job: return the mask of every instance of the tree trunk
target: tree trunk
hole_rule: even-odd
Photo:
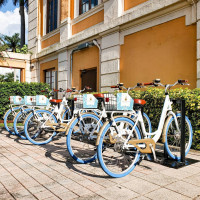
[[[24,0],[20,0],[20,10],[21,24],[21,38],[20,47],[22,48],[24,46],[25,42],[25,20],[24,5]]]

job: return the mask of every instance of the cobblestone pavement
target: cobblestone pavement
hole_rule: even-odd
[[[27,141],[19,139],[15,136],[10,135],[5,131],[0,130],[0,200],[18,199],[22,200],[43,199],[53,200],[62,199],[70,200],[71,199],[93,199],[97,200],[102,199],[136,199],[140,200],[153,199],[160,199],[158,200],[168,199],[173,200],[178,199],[182,200],[187,199],[191,199],[200,200],[200,162],[195,163],[178,169],[174,169],[151,162],[143,160],[141,165],[136,167],[134,171],[126,177],[118,179],[110,178],[104,173],[97,163],[83,165],[75,163],[70,157],[66,149],[65,137],[60,138],[47,145],[41,146],[32,145]],[[200,161],[200,152],[192,151],[187,157]]]

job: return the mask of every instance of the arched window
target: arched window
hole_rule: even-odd
[[[57,28],[58,14],[58,0],[47,0],[47,33],[48,33],[56,29]]]
[[[80,0],[79,3],[79,13],[80,15],[86,12],[97,5],[98,5],[98,0]]]

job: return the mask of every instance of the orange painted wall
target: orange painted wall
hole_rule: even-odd
[[[38,9],[39,13],[38,22],[39,26],[38,27],[38,35],[44,36],[43,35],[43,0],[39,0],[41,1],[38,1]]]
[[[56,59],[54,60],[40,64],[40,82],[45,82],[45,70],[52,69],[56,71],[58,71],[58,59]]]
[[[26,68],[26,62],[21,60],[8,59],[4,58],[5,59],[0,59],[0,66],[3,67],[8,67],[15,68],[19,69]]]
[[[25,69],[21,69],[20,72],[20,82],[25,82]]]
[[[72,86],[76,87],[77,89],[81,89],[81,70],[94,68],[97,67],[97,88],[99,88],[99,49],[95,46],[87,49],[76,52],[73,55],[73,59],[72,76]]]
[[[124,9],[125,11],[140,4],[145,2],[149,0],[124,0]]]
[[[74,0],[70,0],[70,15],[71,19],[74,19]]]
[[[24,82],[25,82],[25,76],[26,72],[25,70],[26,66],[26,62],[23,60],[16,60],[12,59],[14,60],[3,58],[5,59],[0,59],[0,67],[11,68],[20,69],[20,76],[21,80],[19,81]]]
[[[72,28],[72,33],[73,35],[84,30],[88,28],[104,21],[104,10],[100,11],[97,13],[78,23],[73,25]]]
[[[188,26],[185,25],[185,17],[182,17],[171,21],[148,29],[129,35],[124,38],[124,45],[121,46],[120,76],[120,81],[124,83],[126,87],[133,86],[138,82],[147,82],[151,81],[156,78],[160,78],[163,83],[173,83],[179,79],[187,79],[191,85],[190,84],[190,88],[195,88],[197,79],[196,64],[196,25],[192,25]]]
[[[60,3],[60,21],[61,21],[67,18],[68,16],[68,0],[61,0]]]
[[[57,34],[47,39],[42,41],[41,45],[42,49],[54,44],[58,42],[60,42],[60,33]]]

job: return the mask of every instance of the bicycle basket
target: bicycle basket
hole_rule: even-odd
[[[133,110],[133,104],[134,102],[130,95],[127,93],[117,93],[117,110],[121,110],[126,111]]]
[[[83,95],[74,95],[74,100],[75,98],[74,104],[74,108],[81,109],[83,108]]]
[[[10,99],[10,104],[19,105],[23,105],[24,103],[24,99],[20,96],[10,96],[9,101]]]
[[[98,105],[98,100],[92,95],[94,94],[83,94],[83,108],[88,109],[96,109]]]
[[[25,105],[29,105],[30,107],[30,105],[35,106],[36,104],[36,97],[34,96],[26,96],[24,97]]]
[[[49,100],[46,96],[42,95],[36,95],[36,105],[39,106],[47,106],[49,104]]]
[[[104,93],[105,105],[105,109],[108,111],[113,111],[117,110],[117,99],[115,95],[113,94],[108,93]]]

